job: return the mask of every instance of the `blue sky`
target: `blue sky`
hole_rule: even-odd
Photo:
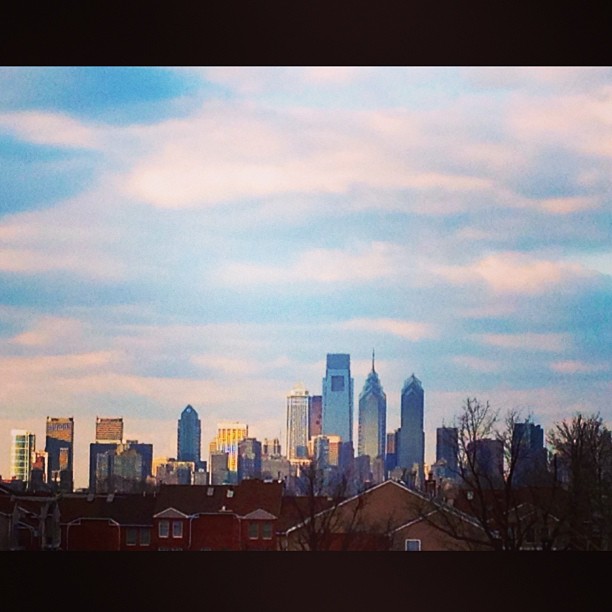
[[[467,395],[489,400],[497,409],[520,409],[546,428],[579,410],[600,413],[610,423],[612,267],[611,243],[612,71],[608,68],[386,68],[320,67],[204,68],[4,67],[0,73],[0,472],[8,477],[10,428],[30,428],[43,448],[45,416],[74,416],[77,485],[86,485],[88,444],[93,440],[95,416],[124,416],[126,437],[153,443],[155,456],[176,455],[176,422],[184,406],[192,403],[202,419],[204,455],[219,420],[243,420],[257,438],[285,436],[285,395],[298,380],[319,395],[327,352],[350,352],[356,400],[369,370],[372,348],[387,397],[389,431],[399,425],[399,395],[404,380],[414,371],[425,388],[426,460],[435,458],[435,427],[450,423]]]

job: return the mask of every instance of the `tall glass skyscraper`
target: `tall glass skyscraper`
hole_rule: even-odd
[[[182,412],[178,421],[177,436],[177,461],[190,461],[196,463],[196,467],[199,467],[201,460],[201,422],[196,411],[191,405],[187,405]]]
[[[373,352],[372,357],[372,368],[366,379],[363,389],[359,397],[359,419],[358,430],[359,434],[358,445],[358,456],[368,455],[372,461],[379,456],[384,458],[385,454],[386,430],[386,397],[375,369],[374,356]]]
[[[287,397],[287,431],[286,446],[287,460],[292,461],[304,460],[307,458],[309,425],[309,394],[302,383],[299,383],[291,390]]]
[[[47,471],[47,482],[52,483],[62,492],[73,492],[73,458],[74,436],[74,424],[73,417],[60,418],[47,417],[46,426],[46,439],[45,450],[48,454]]]
[[[420,380],[413,373],[405,382],[401,392],[401,411],[400,415],[401,423],[398,442],[397,457],[397,466],[406,469],[410,475],[416,465],[418,465],[417,474],[418,483],[414,482],[410,484],[423,486],[424,480],[424,391]]]
[[[25,430],[13,429],[11,433],[10,466],[10,476],[27,483],[30,481],[32,466],[34,458],[36,437],[35,434]]]
[[[326,375],[322,382],[323,391],[322,395],[323,401],[322,430],[324,435],[336,435],[341,437],[343,443],[353,443],[353,382],[350,371],[350,354],[327,354]]]

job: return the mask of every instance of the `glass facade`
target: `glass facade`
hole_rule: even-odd
[[[286,446],[287,458],[291,461],[302,460],[307,458],[308,437],[309,427],[309,393],[301,383],[294,386],[287,397],[287,433]]]
[[[420,380],[413,374],[405,381],[401,394],[401,424],[398,439],[398,445],[396,462],[398,467],[405,469],[410,475],[416,469],[414,476],[418,479],[418,483],[412,481],[408,483],[416,486],[424,482],[424,391]]]
[[[11,437],[12,441],[11,445],[10,466],[11,477],[27,483],[30,479],[35,450],[35,435],[25,430],[11,430]]]
[[[353,439],[353,382],[350,371],[350,354],[328,354],[326,362],[326,374],[322,382],[323,391],[322,396],[322,433],[326,435],[336,435],[341,437],[342,441],[352,443]]]
[[[192,406],[188,405],[182,412],[178,422],[177,437],[177,461],[190,461],[194,462],[199,466],[201,459],[201,423],[198,414]]]
[[[359,397],[358,456],[368,455],[373,460],[379,456],[385,456],[386,429],[386,397],[375,369],[373,356],[372,363],[372,369],[365,381],[364,387]]]
[[[62,418],[47,417],[46,426],[46,437],[45,450],[48,454],[47,475],[47,482],[52,483],[61,491],[70,493],[73,489],[73,458],[74,436],[74,423],[72,417]]]

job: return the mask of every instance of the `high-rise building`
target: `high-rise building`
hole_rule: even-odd
[[[122,444],[106,443],[95,443],[90,445],[90,478],[93,467],[93,482],[90,482],[90,492],[101,493],[110,493],[114,492],[131,493],[144,491],[148,481],[152,476],[152,466],[153,448],[152,444],[146,444],[133,440],[129,440]]]
[[[405,382],[401,392],[400,432],[398,437],[397,460],[397,466],[405,470],[410,479],[409,484],[418,487],[424,484],[424,391],[420,380],[413,373]]]
[[[397,442],[399,434],[399,428],[394,431],[386,433],[386,444],[385,467],[386,472],[391,472],[397,465]]]
[[[322,396],[322,434],[340,436],[343,442],[352,444],[353,438],[353,382],[350,371],[350,354],[327,354],[326,365],[326,374],[322,382],[323,391]]]
[[[544,484],[547,468],[547,452],[544,445],[544,433],[542,427],[526,420],[524,423],[515,423],[513,427],[511,446],[511,459],[514,463],[512,482],[514,486],[532,486]]]
[[[314,436],[322,434],[322,395],[312,395],[310,398],[308,425],[309,429],[308,436],[309,439]]]
[[[247,479],[258,479],[262,477],[262,443],[255,438],[244,438],[238,445],[238,482]]]
[[[217,434],[210,447],[216,450],[228,453],[228,469],[230,473],[230,477],[237,479],[238,459],[238,444],[244,439],[248,437],[248,425],[240,422],[220,422],[217,427]]]
[[[34,434],[28,431],[20,429],[12,429],[11,434],[10,465],[10,476],[27,484],[30,480],[32,467],[35,457],[36,438]]]
[[[46,439],[45,450],[48,454],[47,471],[47,482],[54,485],[60,492],[73,492],[73,459],[74,437],[74,422],[72,417],[47,417],[46,424]]]
[[[182,461],[193,462],[199,466],[201,462],[201,422],[195,409],[189,404],[182,412],[178,421],[177,436],[177,460]]]
[[[289,393],[287,397],[287,418],[286,449],[287,457],[290,462],[302,462],[307,459],[308,453],[308,435],[309,399],[309,394],[302,383],[297,383]]]
[[[386,421],[386,397],[375,369],[374,356],[373,352],[372,357],[372,368],[366,379],[363,389],[359,397],[358,456],[368,455],[372,462],[377,457],[385,455]]]
[[[210,484],[215,485],[219,485],[229,483],[228,456],[229,458],[228,452],[212,450],[209,455],[210,471]]]
[[[123,440],[123,418],[106,418],[96,417],[96,422],[95,439],[96,443],[113,443],[120,444]]]
[[[281,445],[279,439],[275,438],[271,440],[265,437],[262,446],[262,457],[281,457]]]
[[[443,470],[443,476],[450,478],[456,477],[458,472],[458,429],[455,427],[448,427],[444,426],[436,429],[436,462]]]
[[[481,487],[488,488],[494,488],[500,486],[503,482],[504,458],[504,446],[502,440],[492,439],[478,439],[469,443],[466,450],[469,458],[469,462],[474,468],[468,472],[468,479],[477,478]]]

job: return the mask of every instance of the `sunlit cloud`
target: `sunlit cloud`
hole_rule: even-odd
[[[460,355],[451,358],[452,362],[460,366],[477,372],[488,373],[498,372],[502,369],[502,365],[499,361],[467,355]]]
[[[570,339],[568,334],[554,333],[518,333],[516,334],[485,334],[478,336],[479,340],[484,343],[495,347],[531,351],[560,352],[566,349],[569,345]]]
[[[550,364],[550,369],[561,374],[578,374],[591,373],[605,371],[610,369],[609,365],[589,363],[577,360],[567,360],[563,361],[557,361]]]
[[[464,266],[442,266],[437,268],[436,272],[453,283],[460,284],[470,284],[476,282],[483,282],[495,292],[504,293],[535,294],[543,293],[564,284],[593,277],[593,272],[577,264],[540,259],[519,252],[509,252],[490,255],[472,264]]]
[[[349,320],[342,323],[341,327],[345,329],[367,332],[391,334],[412,341],[418,341],[430,338],[436,337],[438,333],[434,325],[422,322],[391,319],[368,319],[362,318]]]

